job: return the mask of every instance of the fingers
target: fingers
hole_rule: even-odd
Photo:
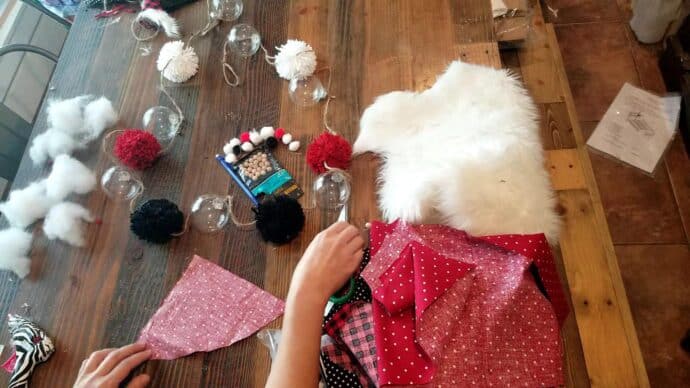
[[[347,244],[353,239],[358,236],[359,236],[359,230],[355,227],[353,226],[348,224],[345,229],[342,230],[338,235],[338,240],[345,244]]]
[[[337,235],[351,225],[344,221],[340,221],[333,224],[326,229],[327,232]]]
[[[347,247],[347,252],[355,252],[362,251],[364,246],[364,240],[361,236],[361,235],[358,234],[348,242]]]
[[[87,373],[95,370],[100,365],[107,355],[116,350],[116,349],[112,348],[103,349],[98,351],[93,352],[89,357],[89,358],[82,363],[82,370]]]
[[[110,374],[112,376],[119,381],[124,380],[131,372],[135,368],[147,360],[151,357],[151,350],[144,350],[137,353],[131,355],[123,360],[115,366]]]
[[[143,374],[137,376],[133,378],[129,384],[128,383],[127,388],[141,388],[145,387],[149,384],[150,380],[150,379],[149,375]]]
[[[134,354],[144,351],[146,348],[145,344],[138,343],[134,343],[120,348],[115,350],[108,354],[100,365],[97,369],[98,373],[102,375],[106,375],[121,362],[128,357]]]

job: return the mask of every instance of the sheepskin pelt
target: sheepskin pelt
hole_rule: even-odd
[[[374,152],[384,157],[380,173],[379,206],[386,221],[400,219],[413,223],[443,223],[475,235],[544,233],[552,244],[557,243],[560,221],[555,209],[556,201],[545,166],[535,105],[517,78],[506,70],[501,70],[455,61],[431,88],[422,92],[396,91],[380,96],[363,113],[360,123],[360,133],[353,147],[355,153]]]

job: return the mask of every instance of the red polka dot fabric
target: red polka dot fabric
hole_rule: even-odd
[[[376,332],[379,381],[381,385],[430,384],[434,386],[464,387],[469,386],[559,386],[564,385],[558,321],[549,302],[538,289],[528,267],[533,260],[524,255],[469,236],[463,232],[441,225],[412,226],[399,221],[388,225],[375,222],[370,232],[371,261],[361,274],[374,292],[374,325]],[[416,281],[409,282],[409,258],[412,254],[413,278],[427,279],[428,268],[421,270],[421,257],[436,264],[436,277],[440,276],[439,290],[433,289],[433,300],[417,302]],[[392,307],[391,295],[403,294],[402,302],[414,295],[414,311],[407,305],[408,316],[403,319],[388,310],[380,300],[388,298],[387,306]],[[456,271],[438,273],[448,260],[455,261]],[[414,265],[416,252],[419,256],[419,276]],[[397,293],[389,290],[397,279]],[[400,283],[407,276],[408,282]]]

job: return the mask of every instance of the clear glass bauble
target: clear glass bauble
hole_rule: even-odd
[[[246,24],[238,24],[233,26],[227,36],[227,41],[233,53],[243,57],[249,57],[255,54],[258,50],[261,44],[261,39],[260,35],[256,29],[250,25]]]
[[[138,196],[144,189],[142,182],[134,177],[132,172],[124,167],[120,166],[112,166],[105,171],[101,177],[101,186],[104,192],[109,198],[118,202],[126,201],[130,201]]]
[[[309,107],[316,104],[327,96],[327,92],[319,78],[313,75],[303,79],[292,79],[289,83],[289,98],[297,105],[303,107]]]
[[[165,106],[155,106],[148,109],[143,116],[143,123],[144,129],[154,135],[164,149],[173,141],[179,130],[181,122],[180,117],[177,112]]]
[[[194,228],[204,233],[214,233],[220,231],[227,223],[230,217],[230,212],[229,203],[224,196],[209,194],[199,196],[194,202],[191,207],[191,223]]]
[[[212,19],[216,19],[224,21],[234,21],[238,19],[242,13],[243,9],[243,0],[211,0],[209,13]]]
[[[346,205],[350,197],[351,191],[351,185],[346,174],[338,170],[330,170],[318,176],[315,180],[313,186],[313,191],[316,204],[320,209],[330,211],[339,211]]]

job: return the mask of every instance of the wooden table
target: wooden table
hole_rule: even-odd
[[[36,370],[32,387],[71,386],[81,361],[96,349],[134,342],[140,330],[184,271],[193,253],[201,255],[278,296],[285,297],[293,268],[312,236],[331,222],[330,218],[308,210],[306,227],[297,241],[279,248],[263,244],[255,231],[242,231],[231,225],[219,234],[205,235],[193,230],[164,246],[144,245],[128,232],[128,207],[110,202],[100,190],[80,200],[104,222],[88,228],[86,248],[78,249],[47,240],[36,226],[31,276],[19,284],[7,273],[0,274],[0,312],[24,312],[29,305],[31,316],[54,336],[58,350],[50,361]],[[501,60],[494,38],[489,0],[437,1],[366,1],[275,0],[246,2],[240,21],[256,26],[268,48],[295,37],[308,41],[315,49],[321,64],[333,71],[332,94],[337,96],[330,109],[330,124],[351,141],[357,136],[359,115],[377,95],[399,89],[421,90],[430,86],[451,60],[459,59],[500,68]],[[648,382],[598,195],[552,30],[538,15],[535,21],[536,40],[503,58],[521,74],[544,114],[543,131],[554,183],[565,211],[561,268],[569,283],[574,311],[563,331],[568,386],[647,386]],[[288,100],[286,81],[279,79],[259,54],[247,60],[231,59],[244,82],[238,89],[224,85],[220,69],[222,43],[231,25],[224,24],[193,44],[200,58],[200,72],[192,80],[171,90],[190,122],[172,151],[142,175],[146,186],[144,198],[170,198],[187,211],[196,196],[207,193],[238,193],[213,157],[225,141],[248,128],[270,125],[286,127],[305,144],[322,131],[321,108],[301,110]],[[140,49],[149,43],[137,43],[128,32],[131,15],[123,15],[119,23],[95,20],[93,11],[78,16],[66,43],[47,97],[69,97],[86,93],[107,95],[120,109],[120,128],[140,126],[142,115],[150,106],[169,103],[157,88],[158,74],[154,65],[159,47],[166,41],[161,35],[151,43],[152,54],[145,57]],[[148,362],[143,369],[153,377],[155,387],[243,387],[264,385],[270,364],[267,350],[253,337],[228,348],[165,362]],[[377,216],[374,180],[378,162],[372,156],[358,157],[351,170],[355,183],[350,217],[357,226]],[[305,204],[311,200],[309,191],[314,175],[306,168],[302,155],[289,154],[282,149],[278,156],[306,190]],[[197,2],[174,13],[188,34],[202,26],[206,17],[205,2]],[[14,186],[19,188],[48,172],[48,168],[35,168],[25,155]],[[101,173],[109,164],[95,145],[76,156]],[[40,111],[34,135],[46,129],[44,110]],[[241,199],[239,217],[249,219],[249,202]],[[5,321],[1,322],[0,339],[8,343]]]

